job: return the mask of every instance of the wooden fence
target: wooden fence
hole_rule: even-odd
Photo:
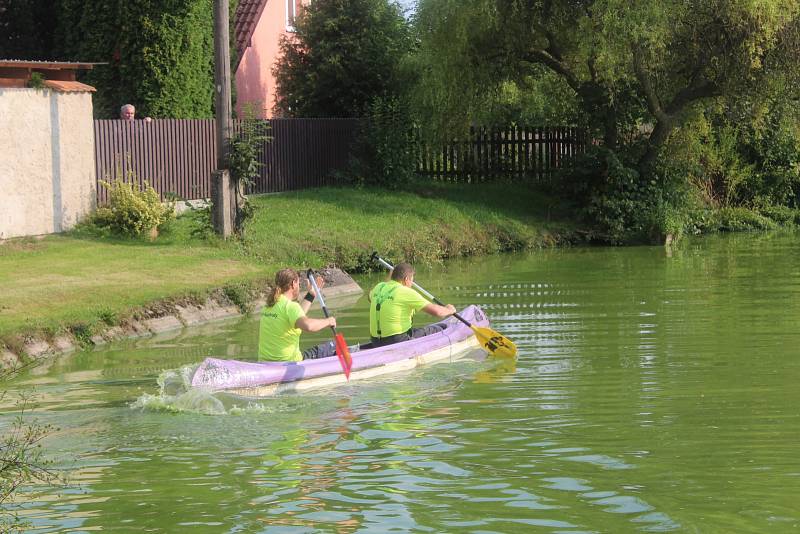
[[[418,174],[448,181],[464,182],[487,181],[500,179],[524,182],[549,180],[556,170],[567,165],[574,156],[585,152],[588,139],[585,130],[571,127],[553,127],[531,128],[523,127],[495,128],[473,127],[466,140],[454,140],[448,144],[432,146],[417,135],[414,142]]]
[[[95,160],[97,181],[119,179],[150,183],[163,199],[167,195],[173,195],[186,200],[210,197],[210,177],[216,166],[216,141],[214,131],[215,125],[213,119],[159,119],[150,121],[95,120]],[[269,121],[271,141],[265,144],[259,158],[261,164],[260,175],[247,193],[269,193],[331,184],[330,175],[334,170],[341,169],[346,165],[359,124],[357,119],[274,119]],[[98,184],[98,203],[107,202],[107,190]],[[242,126],[236,121],[233,130],[237,130]]]

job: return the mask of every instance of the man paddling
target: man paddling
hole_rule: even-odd
[[[301,332],[315,332],[337,325],[334,317],[320,319],[310,318],[305,316],[316,296],[311,284],[301,303],[296,302],[300,292],[299,275],[295,270],[287,268],[276,272],[274,287],[261,314],[259,334],[259,350],[258,359],[264,361],[300,361],[304,359],[317,359],[336,355],[335,346],[331,340],[301,352],[299,346]],[[324,279],[317,276],[316,281],[319,288],[324,287]]]
[[[413,315],[418,311],[423,311],[437,318],[444,318],[457,312],[452,304],[442,306],[431,302],[412,288],[415,274],[414,268],[408,262],[395,265],[389,281],[377,284],[369,294],[370,306],[370,323],[371,345],[375,347],[387,345],[420,337],[441,331],[443,327],[439,325],[430,325],[419,328],[412,328]]]

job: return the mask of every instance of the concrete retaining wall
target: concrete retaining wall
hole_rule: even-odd
[[[0,88],[0,239],[61,232],[70,228],[94,208],[96,200],[96,184],[94,166],[94,141],[91,92],[62,92],[46,89]]]

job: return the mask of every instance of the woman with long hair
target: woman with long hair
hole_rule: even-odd
[[[337,326],[334,317],[319,319],[306,317],[307,313],[316,296],[312,286],[302,300],[297,302],[300,292],[300,276],[294,269],[286,268],[276,272],[273,289],[261,314],[259,336],[259,360],[272,361],[300,361],[304,359],[316,359],[335,355],[335,347],[332,341],[321,344],[301,352],[299,346],[301,332],[316,332],[325,328]],[[317,284],[320,288],[324,286],[324,278],[316,277]]]

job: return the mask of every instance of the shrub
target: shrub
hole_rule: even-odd
[[[155,230],[175,218],[174,202],[162,204],[157,192],[145,181],[142,187],[135,181],[124,182],[117,179],[111,183],[101,180],[101,184],[109,190],[109,205],[97,209],[92,218],[92,223],[99,227],[109,229],[112,233],[128,237],[140,237],[147,236],[152,238]]]
[[[774,221],[753,210],[740,207],[721,208],[716,215],[718,222],[718,229],[721,231],[736,231],[759,230],[773,229],[778,226]]]
[[[756,210],[762,215],[783,226],[792,226],[798,224],[800,221],[800,210],[787,207],[788,206],[778,206],[770,204],[766,204],[760,205],[756,202]]]
[[[251,218],[253,214],[253,209],[246,196],[246,191],[254,186],[254,179],[259,176],[261,164],[258,158],[266,142],[270,142],[272,138],[269,134],[271,127],[267,121],[255,118],[255,110],[253,104],[245,104],[244,118],[241,122],[241,129],[230,140],[229,164],[232,178],[235,184],[236,198],[236,217],[234,222],[235,230],[240,235],[244,228],[245,221]]]
[[[554,183],[555,192],[574,204],[584,223],[592,227],[590,233],[595,239],[614,244],[637,242],[661,242],[668,233],[677,236],[683,233],[688,223],[687,205],[689,199],[685,185],[666,169],[660,169],[652,180],[643,179],[636,170],[625,165],[616,153],[603,147],[592,147],[584,154],[576,158],[574,166],[568,170]]]

